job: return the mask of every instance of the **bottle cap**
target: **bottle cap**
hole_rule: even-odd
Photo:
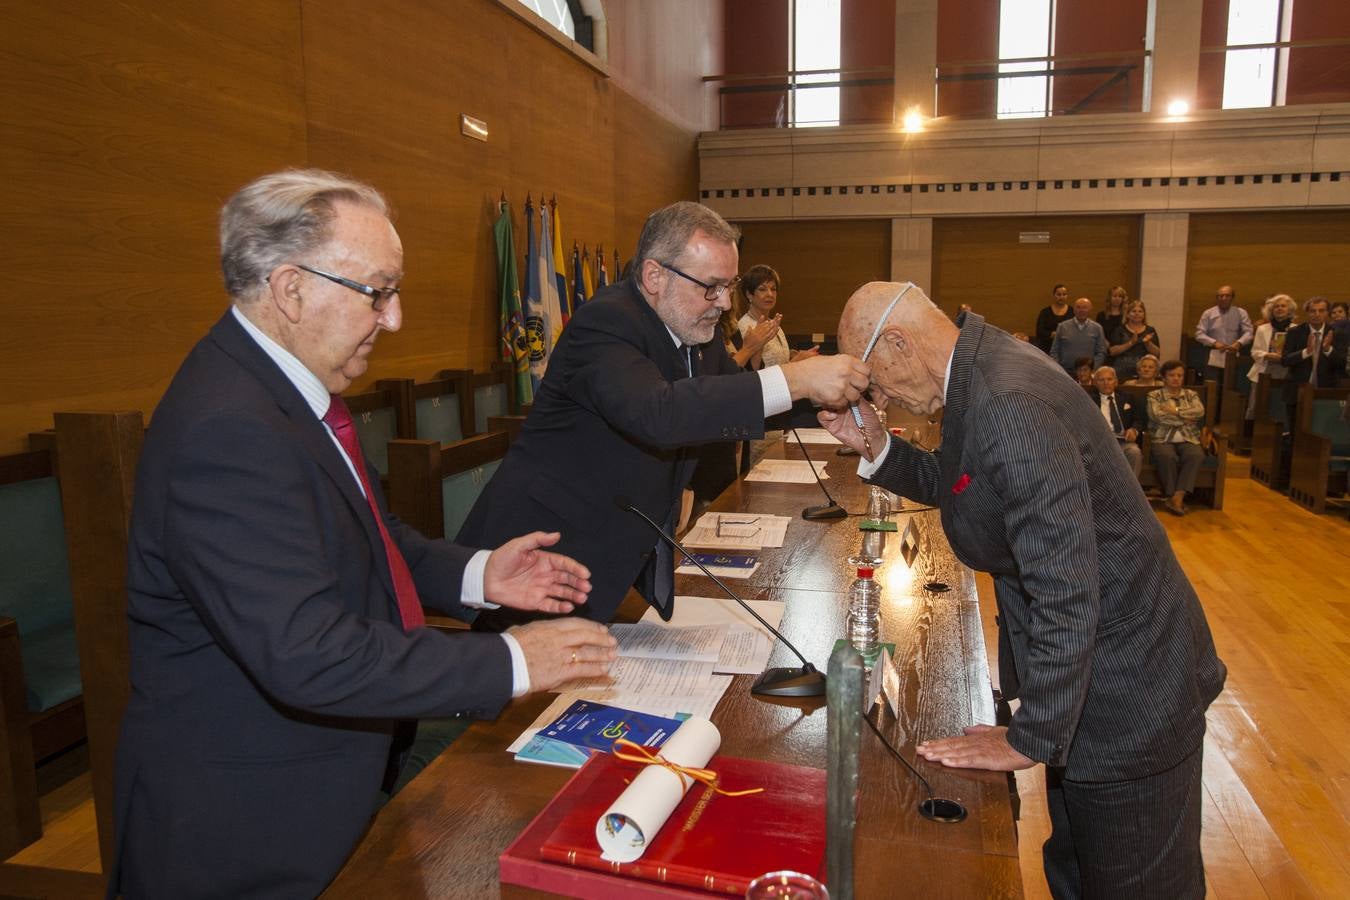
[[[874,568],[869,566],[859,566],[857,569],[857,577],[871,579],[874,573]]]

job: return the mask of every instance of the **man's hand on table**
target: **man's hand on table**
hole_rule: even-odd
[[[617,642],[604,625],[576,617],[539,621],[509,628],[508,632],[519,644],[526,660],[530,692],[552,690],[569,681],[600,676],[607,673],[610,665],[617,657]]]
[[[484,596],[488,600],[503,606],[525,610],[565,614],[586,601],[591,585],[587,568],[569,557],[540,549],[555,544],[561,538],[559,533],[532,532],[507,542],[491,553],[484,568],[483,581]]]
[[[976,724],[965,728],[963,736],[921,742],[916,748],[918,753],[927,760],[954,768],[969,768],[996,771],[1014,771],[1033,767],[1036,762],[1017,751],[1007,741],[1007,727]]]

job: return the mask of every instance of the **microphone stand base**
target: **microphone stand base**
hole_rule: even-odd
[[[961,822],[967,817],[967,811],[963,805],[956,801],[942,798],[931,797],[918,804],[919,811],[923,817],[936,822],[950,824]]]
[[[847,511],[836,503],[809,507],[803,509],[801,514],[803,519],[810,520],[828,520],[848,517]]]
[[[752,695],[775,697],[802,697],[825,696],[825,675],[813,669],[808,671],[800,667],[779,667],[765,670],[757,679],[751,689]]]

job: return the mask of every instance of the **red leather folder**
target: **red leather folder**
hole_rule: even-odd
[[[693,785],[639,861],[616,865],[601,859],[594,824],[643,766],[598,753],[574,776],[498,860],[502,881],[578,897],[679,897],[744,894],[750,880],[764,873],[788,869],[823,879],[825,840],[825,771],[817,769],[720,756],[708,763],[728,791],[764,786],[765,792],[741,797],[720,796],[700,784]]]

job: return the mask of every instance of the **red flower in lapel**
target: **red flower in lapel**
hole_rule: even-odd
[[[958,479],[953,486],[952,491],[953,495],[959,495],[968,487],[971,481],[971,478],[969,474],[962,474]]]

